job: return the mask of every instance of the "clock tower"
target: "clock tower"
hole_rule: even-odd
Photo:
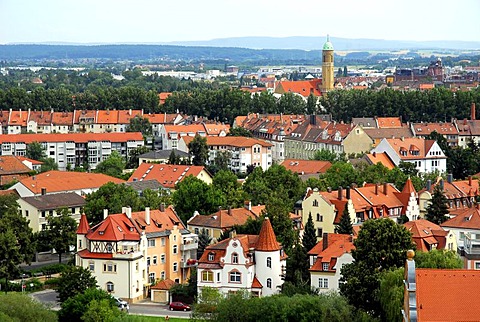
[[[329,37],[327,34],[327,40],[323,46],[322,55],[322,92],[326,92],[334,89],[334,49],[332,44],[329,39]]]

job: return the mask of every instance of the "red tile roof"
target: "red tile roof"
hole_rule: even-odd
[[[95,241],[120,241],[124,240],[135,241],[140,241],[140,231],[137,225],[133,221],[132,219],[128,218],[126,214],[112,214],[107,216],[108,217],[95,226],[88,232],[86,236],[88,240]]]
[[[416,272],[416,293],[417,315],[418,321],[426,322],[469,321],[479,321],[480,296],[478,296],[480,288],[480,270],[417,269]]]
[[[143,117],[148,119],[151,124],[173,124],[175,119],[178,115],[179,114],[168,114],[164,113],[166,114],[144,114]]]
[[[179,229],[185,229],[184,225],[171,205],[162,211],[157,209],[150,210],[150,224],[147,224],[146,219],[146,211],[134,212],[132,214],[132,218],[147,234],[157,232],[168,230],[172,230],[176,224]]]
[[[91,252],[87,249],[84,249],[80,251],[79,250],[78,254],[81,258],[92,259],[112,259],[113,257],[113,253],[103,253]]]
[[[123,180],[98,173],[66,172],[68,171],[48,171],[20,180],[20,183],[35,194],[40,194],[42,187],[46,189],[48,193],[52,193],[64,191],[72,191],[93,188],[98,188],[106,183],[111,182],[118,184],[124,182]]]
[[[317,259],[310,269],[310,271],[324,271],[323,267],[323,263],[328,263],[329,267],[328,271],[335,271],[334,268],[337,258],[341,256],[345,253],[350,253],[355,247],[353,243],[352,236],[344,234],[333,234],[329,233],[328,236],[327,247],[323,250],[323,238],[307,253],[310,255],[317,255]]]
[[[119,111],[115,110],[101,110],[97,111],[97,118],[96,122],[99,124],[116,124],[118,123],[118,119]]]
[[[426,136],[430,134],[435,131],[436,132],[443,135],[458,135],[458,131],[454,123],[415,123],[411,125],[417,136]]]
[[[204,125],[207,135],[218,136],[222,131],[226,134],[228,134],[230,130],[230,125],[228,124],[206,123]]]
[[[57,125],[73,126],[73,112],[53,112],[52,119],[52,124]]]
[[[6,143],[4,142],[13,143],[22,142],[28,144],[35,142],[64,142],[71,141],[77,143],[86,143],[90,141],[105,141],[116,142],[137,141],[143,141],[143,135],[139,132],[128,132],[126,133],[75,133],[61,134],[57,133],[45,134],[8,134],[0,135],[0,143]]]
[[[221,268],[223,265],[221,258],[225,256],[227,247],[232,239],[237,240],[239,243],[246,257],[251,248],[255,248],[258,239],[258,235],[237,235],[237,236],[223,240],[213,245],[207,246],[203,254],[199,260],[198,268]],[[214,256],[213,260],[209,260],[209,254],[213,254]]]
[[[257,278],[255,274],[253,281],[252,282],[251,288],[256,288],[260,289],[264,287],[263,286]]]
[[[331,162],[327,161],[311,160],[289,159],[285,159],[280,165],[284,166],[288,170],[290,170],[295,173],[302,174],[311,174],[324,173],[332,166]]]
[[[273,145],[265,141],[253,138],[247,137],[241,137],[227,136],[223,137],[213,136],[206,137],[208,146],[221,146],[244,147],[251,147],[258,144],[264,147],[269,147]],[[193,142],[194,137],[189,136],[185,136],[182,138],[187,146],[192,140]]]
[[[170,279],[167,278],[167,279],[160,281],[156,284],[150,287],[150,289],[159,290],[170,290],[173,286],[177,284],[178,283],[176,283]]]
[[[468,208],[461,212],[455,217],[448,220],[441,224],[442,227],[455,228],[464,228],[469,229],[480,230],[480,210],[474,207],[472,208]]]
[[[404,126],[401,121],[401,118],[399,117],[376,117],[378,128],[400,128],[404,127]]]
[[[262,226],[258,238],[255,248],[258,251],[276,251],[281,249],[281,247],[277,240],[272,226],[268,217],[266,217],[262,224]]]
[[[252,207],[252,211],[245,208],[236,208],[228,210],[220,210],[210,215],[197,215],[193,217],[188,221],[188,225],[203,227],[208,227],[222,229],[226,229],[234,226],[235,225],[241,225],[245,224],[248,218],[257,219],[261,213],[266,207],[264,205],[260,206]]]
[[[202,132],[207,133],[203,124],[199,124],[181,125],[172,125],[166,124],[168,125],[164,125],[165,131],[168,134],[173,132],[174,133],[178,133],[178,134],[182,133],[184,134],[193,133],[194,135],[198,133],[198,132]]]
[[[24,127],[28,126],[27,125],[28,113],[29,112],[25,110],[21,111],[23,110],[13,111],[13,110],[10,112],[8,125],[16,125]]]
[[[321,79],[312,79],[314,80],[294,81],[279,81],[276,86],[277,86],[276,92],[281,93],[285,93],[290,92],[299,94],[307,98],[311,94],[317,96],[321,96],[320,85],[321,87]]]
[[[31,111],[30,114],[28,122],[33,121],[37,123],[37,125],[48,125],[52,124],[52,119],[53,113],[50,111]]]
[[[375,153],[366,154],[365,156],[371,164],[376,165],[374,164],[380,163],[384,166],[390,170],[396,167],[395,166],[395,165],[385,152],[377,153],[373,152]]]
[[[136,180],[140,181],[147,180],[156,180],[163,186],[167,188],[174,188],[177,183],[182,181],[186,177],[190,175],[197,177],[204,168],[205,167],[199,166],[175,165],[156,164],[142,163],[133,173],[127,182],[132,182]]]
[[[431,222],[423,219],[418,220],[410,221],[403,225],[412,233],[412,240],[417,244],[417,249],[423,251],[429,251],[432,244],[437,244],[436,249],[444,249],[446,244],[446,236],[448,232],[438,225]]]
[[[386,140],[395,151],[402,160],[415,159],[424,159],[427,155],[435,141],[433,140],[426,140],[422,138],[415,138],[393,139],[387,138]],[[408,155],[402,155],[399,151],[406,151]],[[418,151],[418,156],[411,153],[412,151]]]
[[[129,124],[131,119],[137,116],[141,118],[143,117],[142,114],[142,110],[133,110],[129,109],[131,110],[119,110],[118,113],[118,123],[121,124]]]
[[[26,174],[30,172],[31,170],[24,164],[22,162],[19,157],[13,156],[0,156],[0,176],[6,175],[17,174]]]
[[[79,224],[77,230],[76,234],[81,234],[86,235],[90,229],[85,213],[82,213]]]

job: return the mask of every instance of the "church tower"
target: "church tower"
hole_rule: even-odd
[[[334,89],[334,49],[332,44],[329,40],[329,36],[327,34],[327,40],[323,46],[322,55],[322,92],[326,92]]]

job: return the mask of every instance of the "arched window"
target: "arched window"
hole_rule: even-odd
[[[267,257],[266,263],[267,265],[267,267],[271,268],[271,257]]]
[[[241,283],[241,273],[238,271],[233,271],[229,273],[229,281],[232,283]]]
[[[178,246],[177,245],[173,245],[173,254],[177,254],[178,250]]]
[[[114,290],[114,284],[111,282],[107,282],[106,284],[107,292],[113,292]]]
[[[233,253],[232,256],[232,263],[234,264],[238,264],[238,255],[237,253]]]
[[[271,278],[268,278],[267,281],[267,286],[268,288],[272,288],[272,282]]]

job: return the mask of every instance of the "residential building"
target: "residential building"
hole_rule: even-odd
[[[99,134],[87,133],[51,134],[28,134],[6,135],[0,135],[1,154],[6,155],[25,156],[27,146],[34,142],[40,143],[44,149],[47,157],[53,158],[58,165],[59,170],[66,170],[68,165],[72,166],[81,165],[88,163],[90,169],[95,169],[98,163],[105,160],[113,151],[117,151],[120,155],[126,158],[131,150],[144,145],[143,137],[140,132],[133,132],[129,133],[97,133]]]
[[[98,287],[115,296],[122,298],[131,303],[141,300],[146,296],[149,287],[148,270],[146,256],[148,249],[148,243],[146,234],[132,218],[131,213],[127,209],[126,213],[106,215],[103,221],[91,228],[87,222],[86,215],[82,213],[77,232],[77,253],[75,257],[76,265],[89,270],[96,279]]]
[[[417,220],[409,221],[403,224],[412,234],[412,238],[417,246],[417,250],[422,251],[429,251],[435,249],[445,249],[452,250],[456,251],[457,247],[456,237],[454,233],[444,229],[438,225],[424,219],[419,219]]]
[[[36,196],[40,195],[51,194],[66,192],[74,192],[81,196],[84,196],[97,190],[103,185],[109,182],[119,184],[124,182],[123,180],[98,173],[68,172],[51,170],[21,180],[8,189],[12,190],[16,190],[20,197]]]
[[[478,145],[480,142],[480,120],[476,120],[476,110],[475,103],[472,103],[471,107],[471,111],[470,120],[465,119],[463,120],[456,120],[454,121],[457,127],[458,131],[458,146],[463,147],[467,147],[469,142],[472,141]]]
[[[73,192],[64,192],[66,193],[47,194],[36,196],[25,197],[17,199],[17,203],[19,204],[19,210],[23,217],[25,217],[29,223],[29,226],[33,232],[38,232],[47,228],[48,225],[47,216],[57,216],[59,215],[58,211],[65,207],[69,212],[71,217],[77,221],[77,224],[80,220],[81,210],[85,206],[86,202],[84,198]]]
[[[209,287],[217,289],[224,295],[242,290],[246,290],[254,296],[268,296],[279,293],[286,267],[286,255],[277,240],[269,219],[265,218],[259,235],[235,235],[216,244],[207,246],[199,261],[198,270],[198,293],[201,294],[203,287]]]
[[[198,234],[204,229],[209,236],[214,240],[218,240],[224,232],[236,225],[242,225],[246,223],[248,219],[258,219],[261,215],[265,208],[265,205],[252,206],[250,201],[245,202],[245,207],[241,208],[230,208],[226,210],[219,209],[218,211],[210,215],[201,215],[196,211],[191,218],[187,221],[188,229],[196,234]]]
[[[26,166],[20,159],[14,156],[0,156],[0,186],[2,186],[13,182],[18,181],[29,176],[31,169]]]
[[[176,184],[181,181],[186,177],[192,175],[208,184],[211,184],[213,179],[203,166],[176,165],[162,164],[154,164],[142,163],[133,173],[127,182],[150,180],[156,180],[165,188],[174,189]]]
[[[333,233],[324,233],[322,239],[308,252],[310,269],[311,287],[322,293],[333,291],[338,291],[339,287],[339,283],[341,276],[341,269],[343,265],[352,263],[353,259],[351,252],[355,247],[353,244],[353,236]]]
[[[305,99],[311,95],[318,97],[322,95],[321,90],[322,79],[312,79],[310,80],[306,80],[292,81],[282,80],[275,83],[275,88],[274,92],[278,94],[293,93],[300,95],[305,98]]]
[[[407,253],[408,258],[405,265],[404,286],[404,303],[402,311],[404,322],[412,322],[416,321],[427,322],[442,321],[446,322],[463,321],[478,321],[478,309],[480,306],[480,297],[476,296],[480,287],[480,271],[460,269],[416,269],[413,250]]]
[[[446,173],[446,156],[436,141],[432,140],[426,140],[419,138],[400,138],[398,139],[384,139],[370,152],[381,153],[386,153],[397,167],[401,161],[414,164],[416,169],[421,173],[437,172]]]
[[[181,160],[179,161],[184,161],[188,160],[191,156],[187,153],[183,151],[178,150],[174,149],[176,150],[162,150],[150,151],[146,153],[139,155],[139,165],[143,163],[154,163],[167,164],[169,160],[171,153],[174,152],[176,156]]]
[[[33,171],[40,172],[41,168],[41,167],[43,164],[43,162],[36,160],[31,159],[21,156],[16,157],[26,166],[31,170]]]
[[[167,150],[178,149],[179,140],[185,136],[195,137],[195,135],[199,135],[204,137],[207,136],[205,128],[203,124],[191,124],[189,125],[162,125],[159,129],[159,135],[158,135],[161,140],[161,144],[162,150]]]
[[[290,159],[285,159],[280,165],[284,166],[286,169],[298,174],[303,181],[306,181],[308,178],[313,177],[318,178],[319,174],[325,173],[330,168],[332,164],[328,161],[312,160]]]
[[[444,122],[433,123],[429,122],[421,123],[410,123],[411,130],[415,136],[424,139],[432,133],[435,132],[441,135],[446,139],[448,146],[453,147],[458,146],[459,140],[459,132],[457,126],[454,122],[450,123]]]
[[[372,153],[368,153],[364,155],[363,160],[364,160],[370,165],[375,165],[379,163],[381,164],[390,170],[394,169],[395,168],[395,164],[393,162],[389,157],[387,153],[378,153],[374,152]]]
[[[207,137],[207,143],[209,150],[208,164],[215,164],[216,157],[221,153],[226,153],[230,157],[228,166],[230,170],[236,173],[246,173],[249,166],[260,167],[264,170],[267,170],[272,164],[272,144],[258,139],[246,137],[237,137],[230,136],[226,137]],[[189,143],[195,138],[187,136],[180,139],[178,149],[182,151],[189,152],[188,147]]]

